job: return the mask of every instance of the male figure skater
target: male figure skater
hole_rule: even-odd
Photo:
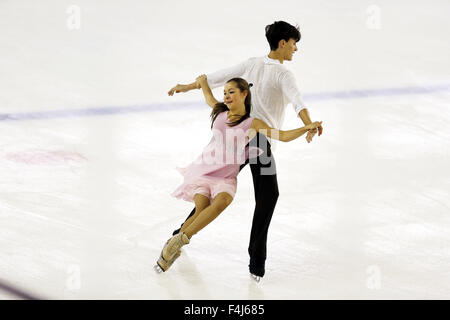
[[[294,74],[283,65],[284,61],[291,61],[294,54],[298,49],[296,43],[300,40],[301,36],[299,29],[284,21],[278,21],[266,26],[265,33],[271,49],[267,56],[251,58],[235,66],[212,73],[207,74],[208,85],[213,89],[223,85],[231,78],[240,77],[246,79],[248,83],[254,83],[251,91],[253,99],[251,116],[262,120],[273,128],[280,129],[284,119],[285,109],[288,103],[292,103],[294,109],[305,125],[312,123],[307,109],[302,100],[300,92],[297,86]],[[250,146],[256,146],[265,151],[255,159],[251,159],[250,164],[253,179],[255,199],[256,203],[254,213],[248,251],[250,256],[249,271],[257,282],[265,273],[265,266],[268,229],[279,194],[277,180],[275,163],[270,144],[267,140],[265,135],[259,133],[249,142]],[[201,88],[196,81],[189,84],[178,84],[167,93],[171,96],[179,92],[184,92]],[[306,137],[307,143],[311,142],[318,130],[320,136],[323,130],[321,126],[317,129],[310,130]],[[196,212],[194,208],[188,218]],[[178,233],[180,229],[174,231],[174,235]],[[239,168],[244,168],[248,161]]]

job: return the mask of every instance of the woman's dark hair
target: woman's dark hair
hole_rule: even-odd
[[[241,78],[232,78],[225,83],[233,82],[241,92],[247,91],[247,95],[244,102],[245,108],[245,114],[239,119],[235,121],[226,123],[230,126],[235,126],[239,124],[246,119],[250,117],[251,107],[251,95],[250,88],[253,84],[248,84],[248,82]],[[229,109],[225,103],[221,102],[215,105],[211,113],[211,129],[213,126],[214,122],[219,114],[225,111],[229,111]]]
[[[279,41],[283,40],[288,41],[292,38],[297,42],[300,40],[301,36],[298,26],[294,27],[294,26],[286,22],[282,21],[276,21],[272,24],[266,26],[265,31],[265,35],[272,51],[275,51],[278,47]]]

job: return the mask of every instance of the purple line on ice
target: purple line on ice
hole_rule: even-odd
[[[443,91],[450,91],[450,84],[440,84],[442,85],[422,86],[411,86],[392,88],[373,89],[357,90],[342,91],[328,92],[323,92],[310,94],[306,94],[303,96],[305,101],[316,101],[346,99],[360,98],[381,97],[388,96],[403,95],[424,94],[433,93]]]
[[[153,104],[142,105],[99,107],[91,108],[65,110],[47,111],[24,113],[18,113],[0,114],[0,121],[17,121],[64,118],[96,116],[122,114],[133,113],[183,109],[204,107],[204,102],[200,101],[196,102],[153,103]],[[403,95],[425,94],[443,91],[450,91],[450,84],[440,84],[442,85],[420,86],[412,86],[392,88],[358,90],[338,91],[313,93],[309,94],[304,94],[303,97],[306,102],[348,99],[377,97]]]
[[[120,114],[146,112],[157,111],[186,108],[200,106],[204,105],[200,102],[194,102],[196,103],[188,102],[189,103],[158,103],[145,105],[125,106],[119,106],[101,107],[78,109],[63,110],[47,111],[24,113],[4,114],[0,114],[0,121],[12,121],[35,120],[78,117],[109,115]]]

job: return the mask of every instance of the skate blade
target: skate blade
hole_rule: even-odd
[[[157,264],[152,268],[156,271],[155,272],[159,274],[164,272],[164,270]]]
[[[172,265],[176,259],[180,256],[181,252],[179,250],[171,260],[167,261],[161,255],[158,261],[157,260],[157,265],[162,271],[163,272],[167,271]]]
[[[259,283],[261,279],[261,277],[259,276],[253,275],[255,274],[250,274],[251,278],[257,283]]]

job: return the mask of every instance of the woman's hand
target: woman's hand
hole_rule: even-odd
[[[307,142],[310,143],[317,132],[318,132],[320,137],[321,133],[322,135],[323,129],[321,125],[316,128],[309,130],[306,137]]]
[[[207,84],[207,76],[204,74],[201,75],[196,78],[196,81],[199,86],[204,86],[202,85]]]
[[[312,123],[305,126],[305,129],[309,130],[313,130],[322,126],[322,121],[318,122],[317,120],[316,122],[312,122]]]
[[[218,102],[215,98],[208,84],[207,79],[207,77],[204,73],[196,78],[196,85],[197,85],[201,88],[205,98],[206,102],[210,107],[214,108],[215,106]]]

